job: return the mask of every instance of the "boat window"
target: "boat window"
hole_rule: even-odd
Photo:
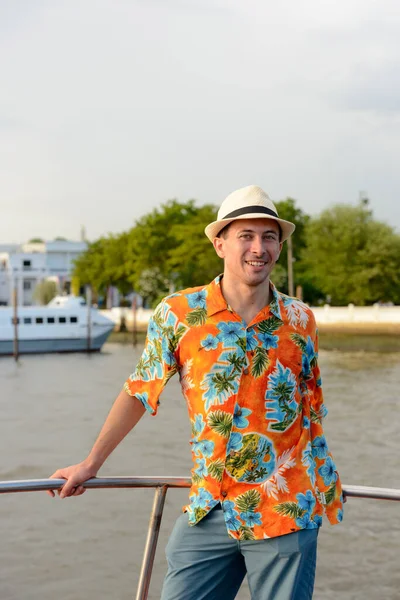
[[[78,322],[78,318],[75,316],[71,316],[70,318],[70,322],[72,323],[76,323]]]
[[[64,323],[62,324],[66,323],[66,317],[62,316],[58,318],[58,322],[60,323]]]
[[[32,318],[30,317],[24,317],[23,321],[25,325],[26,324],[31,324],[32,322]]]
[[[55,318],[53,317],[47,317],[47,323],[50,324],[54,324],[55,322]]]
[[[14,325],[15,321],[13,316],[11,319],[11,324]],[[18,317],[16,321],[18,325],[20,323],[20,319]]]
[[[43,317],[36,317],[35,321],[36,321],[37,324],[42,324],[43,322]]]

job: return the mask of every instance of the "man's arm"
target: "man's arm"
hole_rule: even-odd
[[[116,399],[93,447],[87,458],[81,463],[57,470],[50,478],[61,479],[66,479],[66,483],[58,492],[61,498],[80,495],[86,490],[81,484],[88,479],[96,476],[98,471],[108,457],[117,446],[134,427],[143,415],[146,410],[141,402],[135,397],[130,396],[126,391],[122,390]],[[50,490],[47,492],[54,498],[54,491]]]

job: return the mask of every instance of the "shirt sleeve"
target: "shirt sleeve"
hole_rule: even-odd
[[[179,339],[179,327],[178,320],[164,299],[157,307],[149,322],[144,350],[134,372],[129,376],[124,385],[124,389],[130,396],[135,396],[152,415],[156,415],[160,403],[159,398],[165,386],[169,380],[178,370],[178,364],[176,358],[176,350]]]
[[[320,500],[324,507],[326,515],[331,523],[335,524],[341,521],[343,517],[343,500],[341,483],[338,472],[324,434],[323,427],[323,421],[328,412],[324,402],[323,394],[321,384],[321,377],[318,362],[318,333],[315,327],[314,342],[314,355],[310,357],[310,377],[308,384],[310,395],[310,424],[312,457],[315,465],[315,476],[317,491]]]

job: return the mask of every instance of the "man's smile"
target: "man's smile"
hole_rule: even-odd
[[[245,261],[246,263],[252,266],[258,267],[262,267],[266,265],[268,263],[265,261],[258,261],[255,260],[251,261]]]

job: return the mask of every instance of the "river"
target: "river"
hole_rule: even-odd
[[[0,495],[0,600],[6,600],[73,600],[126,600],[134,598],[153,495],[153,490],[90,490],[81,497],[61,500],[43,493]],[[0,480],[47,478],[56,468],[80,461],[88,452],[115,397],[140,356],[140,350],[110,342],[100,354],[23,356],[18,365],[10,358],[0,359],[0,458]],[[320,360],[325,397],[329,412],[325,426],[328,441],[344,483],[400,488],[399,456],[400,452],[399,419],[400,353],[322,351]],[[325,518],[319,538],[319,553],[314,599],[319,600],[398,600],[400,596],[400,573],[398,567],[400,544],[400,502],[351,499],[345,504],[345,522],[332,528]],[[98,475],[188,475],[190,466],[189,425],[178,379],[174,378],[165,389],[159,414],[156,418],[147,415],[115,451]],[[168,535],[187,495],[188,490],[169,490],[167,497],[149,599],[158,600],[165,567],[164,549]],[[237,600],[249,600],[248,587],[244,583]]]

